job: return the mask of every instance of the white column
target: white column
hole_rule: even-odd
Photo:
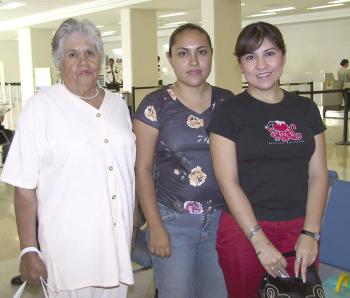
[[[19,54],[20,76],[21,83],[22,103],[23,106],[27,99],[35,94],[35,87],[34,68],[50,68],[52,77],[56,72],[51,59],[51,42],[53,35],[53,31],[50,29],[36,29],[24,28],[18,30],[18,44]]]
[[[121,12],[121,34],[122,42],[123,64],[123,90],[126,91],[131,92],[132,87],[140,87],[157,85],[157,38],[156,13],[154,10],[122,9]]]
[[[32,47],[31,32],[30,28],[25,28],[21,29],[18,29],[18,46],[19,54],[20,76],[21,85],[22,105],[25,105],[26,100],[34,94],[34,85],[33,70]]]
[[[235,94],[241,91],[241,83],[242,79],[240,67],[236,59],[233,54],[235,43],[241,29],[241,0],[201,0],[201,10],[202,24],[203,28],[207,30],[212,39],[214,51],[212,71],[208,81],[215,85],[232,90]]]

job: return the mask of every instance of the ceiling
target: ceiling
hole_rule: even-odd
[[[2,0],[0,6],[0,41],[13,41],[16,37],[16,29],[23,27],[46,28],[55,30],[63,20],[69,17],[88,18],[96,24],[103,26],[100,32],[115,31],[112,35],[120,35],[120,19],[119,12],[120,8],[127,7],[157,10],[157,16],[177,12],[187,12],[187,15],[171,17],[157,19],[158,25],[158,30],[169,30],[169,28],[161,28],[166,24],[174,22],[200,22],[200,0],[106,0],[92,1],[70,0],[56,0],[52,1],[44,0]],[[251,15],[258,14],[263,11],[277,8],[294,7],[297,9],[279,12],[274,15],[267,16],[267,18],[274,17],[282,17],[286,19],[292,19],[306,14],[311,15],[329,15],[335,12],[341,14],[342,11],[347,11],[346,16],[350,16],[350,1],[341,6],[316,10],[307,10],[308,7],[327,5],[331,0],[241,0],[245,5],[241,6],[242,10],[242,21],[251,21],[260,20],[264,17],[248,17]],[[16,9],[8,10],[1,9],[1,5],[7,4],[13,2],[19,2],[26,3],[26,5]]]

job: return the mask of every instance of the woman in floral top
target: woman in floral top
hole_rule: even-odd
[[[214,107],[225,99],[233,95],[231,91],[209,85],[206,81],[211,69],[212,49],[210,38],[206,31],[194,24],[186,24],[177,28],[170,37],[168,59],[174,70],[177,80],[174,84],[166,86],[146,96],[136,112],[134,123],[137,147],[136,175],[137,193],[142,210],[148,224],[148,245],[153,259],[155,282],[160,298],[190,298],[195,297],[222,298],[227,296],[223,275],[217,261],[217,254],[215,249],[216,233],[220,211],[223,206],[223,199],[214,175],[210,157],[208,136],[206,132]],[[155,160],[155,177],[151,174]]]

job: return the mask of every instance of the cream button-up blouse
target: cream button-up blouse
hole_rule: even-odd
[[[90,286],[111,287],[121,283],[130,284],[134,283],[130,255],[132,227],[132,217],[134,206],[134,182],[135,138],[132,132],[128,108],[122,98],[106,90],[105,97],[100,109],[96,109],[79,98],[68,92],[63,85],[57,84],[41,92],[29,99],[21,115],[13,142],[1,177],[2,181],[22,188],[36,189],[38,204],[39,232],[39,240],[43,258],[48,270],[48,285],[56,290],[72,290]]]

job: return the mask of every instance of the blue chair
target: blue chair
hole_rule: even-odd
[[[136,263],[143,267],[142,268],[134,270],[134,274],[135,273],[142,270],[148,269],[152,267],[152,263],[150,255],[147,246],[146,239],[145,230],[143,230],[139,229],[137,233],[135,246],[132,251],[131,254],[131,260]]]
[[[328,177],[329,187],[331,187],[334,183],[334,181],[339,179],[338,173],[336,171],[332,170],[328,170]]]
[[[325,212],[324,218],[321,230],[320,251],[319,259],[321,263],[341,269],[346,271],[350,271],[350,181],[334,180]]]

